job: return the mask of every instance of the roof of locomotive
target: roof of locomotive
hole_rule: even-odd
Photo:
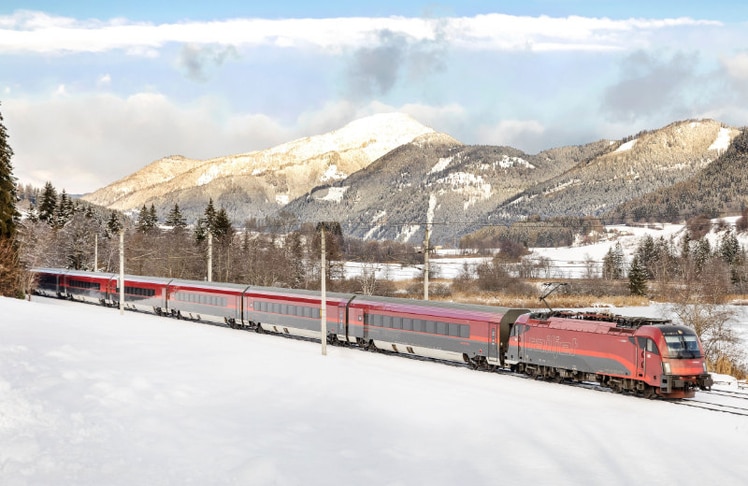
[[[615,330],[623,332],[632,332],[643,326],[673,326],[672,321],[667,319],[644,317],[631,317],[608,313],[565,311],[551,311],[549,312],[535,312],[530,314],[528,319],[542,323],[554,328],[594,332],[609,332]]]

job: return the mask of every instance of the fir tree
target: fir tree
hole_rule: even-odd
[[[16,228],[20,215],[16,209],[17,195],[16,181],[13,175],[11,159],[13,155],[13,151],[7,142],[7,134],[6,129],[3,124],[3,118],[0,112],[0,238],[5,238],[12,239],[15,235]]]
[[[23,273],[20,261],[17,243],[15,239],[17,226],[20,215],[16,209],[17,197],[17,188],[15,179],[12,172],[11,160],[13,152],[7,141],[7,134],[4,126],[2,114],[0,114],[0,295],[19,297],[23,295]]]
[[[733,265],[737,263],[741,254],[740,244],[734,232],[732,231],[728,231],[720,238],[719,251],[720,257],[729,265]]]
[[[144,233],[152,233],[157,227],[158,222],[155,207],[152,203],[150,209],[147,208],[145,204],[144,204],[139,213],[137,228],[138,231]]]
[[[208,230],[213,231],[216,216],[216,212],[212,198],[210,198],[207,206],[204,212],[204,218],[205,224]]]
[[[622,247],[619,241],[617,242],[614,248],[610,248],[608,252],[603,259],[603,278],[610,280],[615,280],[623,278],[624,272],[624,256]]]
[[[211,231],[216,238],[221,239],[228,239],[229,242],[234,232],[233,227],[225,209],[221,208],[215,215]]]
[[[123,229],[123,225],[115,211],[112,211],[110,214],[109,220],[107,221],[105,234],[108,238],[112,238],[113,236],[118,234]]]
[[[64,227],[72,218],[74,210],[73,202],[64,189],[61,194],[58,205],[55,212],[54,222],[54,226],[58,228]]]
[[[175,229],[184,229],[187,225],[186,220],[182,214],[179,207],[176,202],[173,207],[167,216],[165,224]]]
[[[632,261],[629,271],[629,289],[631,294],[634,295],[643,296],[647,294],[647,275],[646,270],[640,263],[638,255],[635,255]]]
[[[56,190],[51,182],[46,182],[41,197],[38,207],[39,220],[48,223],[51,227],[54,223],[55,211],[57,210],[58,198]]]

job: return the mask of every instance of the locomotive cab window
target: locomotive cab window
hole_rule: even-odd
[[[639,337],[638,336],[637,341],[639,348],[647,352],[658,355],[660,354],[654,341],[651,338]]]
[[[696,334],[679,332],[679,333],[668,334],[664,335],[667,346],[669,357],[674,358],[702,358],[697,339]]]

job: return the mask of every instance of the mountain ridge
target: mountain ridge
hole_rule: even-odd
[[[713,120],[684,120],[617,140],[601,140],[582,145],[552,148],[533,155],[508,146],[466,145],[448,135],[426,127],[407,115],[392,113],[362,118],[329,133],[305,137],[264,150],[197,161],[180,156],[165,157],[83,199],[115,209],[131,212],[151,203],[164,215],[176,202],[190,221],[201,216],[209,198],[226,211],[238,227],[247,219],[290,217],[298,224],[326,220],[339,221],[345,233],[358,238],[390,239],[420,244],[429,214],[433,215],[433,241],[443,244],[455,244],[460,237],[490,224],[504,225],[530,217],[551,217],[568,214],[597,216],[610,213],[616,206],[683,182],[706,168],[724,153],[741,130]]]

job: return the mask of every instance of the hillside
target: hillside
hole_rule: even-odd
[[[748,130],[743,129],[741,133],[733,139],[732,143],[718,159],[686,180],[663,189],[626,202],[605,215],[606,220],[623,221],[656,221],[677,222],[699,215],[715,218],[725,214],[737,214],[748,205],[748,194],[745,189],[748,185]]]
[[[650,131],[613,143],[608,151],[578,165],[560,176],[551,178],[529,189],[515,199],[497,208],[495,217],[505,221],[516,220],[529,215],[539,215],[544,218],[555,216],[599,216],[622,203],[663,189],[686,180],[709,165],[725,151],[739,131],[711,120],[677,122],[658,130]]]
[[[738,194],[744,171],[740,172],[740,156],[730,155],[730,168],[705,172],[728,148],[740,131],[713,120],[685,120],[616,141],[603,140],[579,146],[554,148],[532,155],[508,146],[466,146],[445,133],[438,133],[403,114],[392,113],[363,118],[332,132],[300,139],[262,151],[198,161],[178,156],[167,157],[84,198],[88,201],[122,211],[134,211],[152,203],[163,218],[176,202],[189,223],[201,216],[211,197],[216,207],[224,207],[237,228],[248,219],[280,218],[292,224],[330,220],[341,222],[345,234],[359,238],[390,239],[416,244],[422,242],[427,221],[433,221],[432,243],[453,246],[465,235],[487,231],[482,228],[533,218],[548,218],[556,216],[604,216],[638,220],[662,214],[651,212],[662,204],[668,220],[675,220],[695,208],[738,209],[742,200]],[[700,198],[732,196],[730,204]],[[679,196],[666,190],[682,183]],[[622,205],[639,200],[638,207]],[[724,184],[734,184],[729,192]]]
[[[123,211],[137,210],[144,205],[154,204],[160,214],[165,214],[177,202],[185,217],[192,221],[201,215],[211,197],[217,206],[226,208],[230,217],[239,223],[250,217],[260,218],[274,212],[287,203],[318,185],[345,178],[397,147],[433,130],[404,114],[388,113],[360,119],[332,132],[300,139],[265,150],[199,161],[180,157],[171,157],[157,161],[129,176],[82,198],[87,201]]]
[[[603,142],[577,147],[562,148],[529,155],[511,147],[465,146],[448,136],[432,134],[423,136],[391,152],[364,169],[333,185],[317,188],[308,195],[291,202],[285,209],[303,221],[328,220],[340,221],[346,233],[360,238],[389,239],[419,244],[423,240],[427,215],[431,214],[433,225],[432,241],[438,244],[456,242],[458,238],[492,213],[497,205],[510,199],[530,187],[565,171],[605,150],[608,144]]]

